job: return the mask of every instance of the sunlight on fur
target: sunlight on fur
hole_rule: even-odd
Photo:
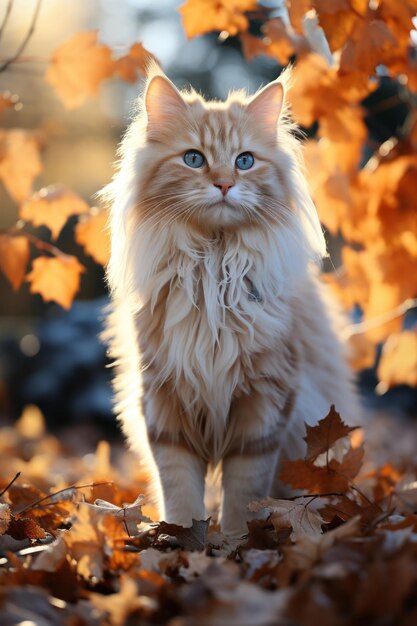
[[[107,274],[114,304],[107,328],[118,373],[115,382],[120,420],[132,447],[152,464],[164,520],[190,526],[192,518],[204,519],[204,485],[208,467],[221,466],[223,495],[220,515],[223,532],[233,535],[245,532],[248,502],[279,492],[277,473],[280,459],[303,454],[304,422],[315,424],[334,403],[347,422],[357,417],[355,395],[339,338],[340,318],[318,278],[320,262],[326,251],[323,233],[304,178],[300,145],[284,101],[290,78],[290,70],[252,96],[233,91],[225,102],[207,102],[196,91],[179,92],[155,63],[150,68],[137,113],[121,145],[118,173],[103,193],[111,205],[112,250]]]

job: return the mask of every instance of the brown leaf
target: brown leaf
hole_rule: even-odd
[[[313,426],[306,425],[306,435],[303,437],[307,444],[306,460],[314,461],[319,455],[328,452],[335,442],[340,439],[346,436],[358,427],[347,426],[342,420],[339,413],[335,409],[333,404],[327,416],[319,421],[317,425]]]
[[[69,309],[76,294],[79,288],[80,280],[80,275],[84,270],[84,268],[75,257],[66,255],[67,256],[49,258],[45,256],[41,256],[33,260],[32,270],[25,279],[30,283],[30,289],[31,293],[39,293],[45,301],[53,301],[59,304],[64,308]]]
[[[42,552],[34,561],[31,566],[31,569],[36,571],[55,572],[57,571],[64,561],[66,557],[67,551],[66,545],[62,536],[58,536],[53,542],[49,544],[45,551]]]
[[[51,231],[52,238],[57,239],[69,216],[88,212],[89,208],[86,202],[79,196],[62,185],[53,185],[42,189],[25,202],[20,209],[20,217],[25,220],[29,221],[35,226],[47,226]]]
[[[0,179],[10,195],[17,202],[22,202],[31,194],[34,179],[39,175],[43,168],[40,158],[40,150],[41,144],[39,136],[30,131],[19,129],[13,129],[9,130],[0,130]]]
[[[291,537],[294,542],[305,537],[315,538],[323,533],[321,527],[324,521],[317,511],[325,505],[319,498],[303,497],[291,500],[267,498],[258,502],[252,502],[248,505],[248,509],[253,512],[258,512],[265,509],[269,512],[269,520],[273,525],[277,532],[285,528],[292,528],[292,532]]]
[[[78,244],[84,247],[85,253],[89,255],[98,263],[102,265],[106,265],[109,259],[110,253],[110,238],[108,228],[108,216],[106,211],[99,211],[93,207],[89,213],[80,217],[78,223],[75,228],[75,238]]]
[[[28,539],[32,540],[43,539],[46,535],[44,529],[40,527],[34,519],[26,517],[13,516],[6,533],[17,540]]]
[[[144,496],[140,494],[132,504],[124,504],[121,508],[111,503],[104,500],[98,499],[95,500],[94,504],[86,503],[85,504],[99,515],[112,515],[124,523],[126,527],[127,531],[130,536],[135,536],[138,532],[138,525],[144,522],[151,522],[152,520],[142,514],[142,509]]]
[[[245,12],[257,10],[257,0],[188,0],[178,8],[182,18],[184,29],[188,38],[192,38],[199,35],[213,31],[227,31],[231,36],[235,35],[239,32],[247,30],[249,25]]]
[[[142,74],[142,76],[146,73],[147,65],[151,59],[156,60],[156,58],[147,50],[143,46],[140,42],[136,42],[131,47],[128,53],[118,59],[114,63],[114,74],[130,83],[135,83]]]
[[[16,235],[0,234],[0,269],[6,276],[15,291],[18,289],[23,282],[30,256],[30,246],[27,237],[20,235]]]
[[[165,534],[176,538],[180,546],[184,549],[192,551],[195,550],[202,550],[205,548],[207,541],[207,536],[210,518],[206,520],[192,520],[192,526],[188,528],[174,524],[161,521],[158,526],[158,535]]]
[[[72,109],[81,105],[87,97],[96,95],[101,82],[112,75],[115,70],[110,48],[105,45],[97,43],[97,32],[82,32],[75,35],[55,50],[45,77],[46,81],[52,85],[67,108]]]
[[[361,468],[364,451],[362,447],[353,449],[351,448],[344,457],[342,462],[339,462],[335,459],[331,459],[328,464],[322,467],[315,465],[312,461],[308,460],[284,461],[282,471],[280,475],[281,480],[286,484],[290,485],[294,489],[301,489],[312,493],[341,492],[345,492],[349,490],[350,486],[350,482],[357,474]]]
[[[8,527],[11,520],[11,513],[10,506],[6,503],[0,503],[0,535],[2,535],[6,532]]]

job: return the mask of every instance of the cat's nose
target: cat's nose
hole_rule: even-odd
[[[220,189],[221,193],[222,193],[223,197],[225,197],[230,189],[234,186],[233,182],[229,181],[221,181],[212,184],[217,188]]]

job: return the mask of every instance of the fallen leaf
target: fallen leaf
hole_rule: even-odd
[[[60,535],[51,543],[47,547],[40,555],[36,557],[31,565],[31,569],[37,571],[56,572],[64,561],[67,554],[67,548],[63,537]]]
[[[306,460],[314,461],[318,456],[329,451],[335,442],[344,437],[357,428],[346,425],[342,420],[339,413],[335,409],[333,404],[327,416],[321,420],[314,426],[306,425],[306,435],[304,436],[307,446]]]
[[[45,530],[39,526],[39,525],[33,518],[14,516],[13,515],[6,533],[17,540],[28,539],[32,541],[38,539],[43,539],[46,535]]]
[[[47,226],[51,231],[52,238],[57,239],[69,216],[76,215],[89,212],[89,208],[86,202],[79,196],[62,185],[52,185],[42,189],[36,193],[23,204],[20,210],[20,217],[25,220],[29,221],[35,226]]]
[[[0,535],[2,535],[6,532],[8,527],[11,520],[11,513],[10,506],[6,503],[0,503]]]
[[[45,78],[55,89],[57,93],[67,108],[72,109],[81,105],[87,97],[96,95],[100,83],[114,73],[114,64],[110,48],[103,44],[97,44],[97,32],[81,32],[72,37],[54,51]]]
[[[321,525],[325,522],[317,511],[325,505],[319,498],[301,497],[291,500],[277,499],[269,498],[256,502],[252,502],[248,505],[248,509],[253,512],[258,512],[266,509],[269,513],[269,520],[273,525],[277,532],[284,528],[292,528],[291,537],[293,541],[297,541],[306,537],[315,538],[322,533]]]
[[[161,521],[158,526],[158,535],[165,534],[176,538],[180,546],[184,549],[192,551],[195,550],[202,550],[205,548],[207,541],[207,536],[210,518],[206,520],[192,520],[192,526],[188,528],[174,524]]]
[[[89,255],[98,263],[104,266],[107,264],[110,254],[110,237],[108,229],[108,216],[106,211],[99,211],[93,207],[88,214],[81,216],[75,228],[75,238],[78,244],[83,246],[85,253]]]
[[[74,256],[66,256],[54,257],[39,256],[32,262],[32,271],[27,275],[26,279],[30,284],[30,289],[31,293],[39,293],[45,301],[52,301],[58,303],[64,308],[69,309],[80,285],[80,275],[85,269]]]
[[[129,536],[135,536],[138,532],[138,525],[143,522],[150,523],[152,520],[142,514],[142,509],[144,496],[140,494],[132,504],[124,504],[121,508],[111,503],[97,498],[93,504],[87,503],[84,504],[100,515],[111,515],[122,521],[125,525]]]
[[[5,275],[11,284],[14,290],[18,290],[24,279],[30,256],[30,246],[27,237],[23,235],[18,235],[0,234],[0,269]]]

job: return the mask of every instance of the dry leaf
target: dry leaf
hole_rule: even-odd
[[[339,414],[335,409],[333,404],[327,416],[319,421],[317,425],[313,426],[306,425],[306,436],[304,436],[307,446],[306,460],[314,461],[318,456],[324,453],[328,453],[334,444],[340,439],[345,437],[351,432],[357,428],[348,426],[343,422]]]
[[[314,538],[322,534],[322,525],[324,521],[318,512],[324,505],[320,498],[302,497],[290,500],[267,498],[258,502],[253,502],[248,505],[248,509],[253,512],[258,512],[265,509],[270,513],[269,521],[272,523],[277,532],[284,528],[292,528],[291,537],[293,541],[297,541],[305,537]]]
[[[40,158],[40,150],[41,144],[39,136],[30,131],[19,129],[13,129],[9,130],[0,130],[0,179],[10,195],[17,202],[22,202],[31,194],[34,179],[40,174],[43,168]]]
[[[226,31],[231,35],[235,35],[239,32],[247,30],[249,23],[247,18],[244,12],[257,10],[257,0],[188,0],[178,8],[182,17],[183,25],[188,38],[190,38],[213,31]]]
[[[47,226],[51,231],[52,238],[57,239],[69,216],[88,212],[89,208],[86,202],[79,196],[62,185],[52,185],[42,189],[25,202],[20,209],[20,217],[25,220],[30,221],[35,226]]]
[[[205,548],[207,541],[207,536],[210,518],[206,520],[192,520],[192,526],[188,528],[174,524],[161,521],[158,527],[158,534],[164,534],[175,537],[181,547],[190,551],[197,550],[202,550]]]
[[[6,276],[15,291],[18,289],[23,282],[30,256],[30,247],[28,239],[23,235],[16,235],[0,234],[0,269]]]
[[[93,207],[89,213],[80,217],[78,223],[75,228],[75,238],[78,244],[83,246],[85,253],[89,255],[98,263],[104,266],[108,262],[110,254],[110,237],[108,229],[108,216],[106,211],[99,211]]]
[[[151,522],[152,520],[142,514],[142,509],[144,496],[140,494],[132,504],[124,504],[121,508],[111,503],[97,498],[93,504],[87,503],[85,504],[99,515],[111,515],[123,522],[130,537],[138,534],[138,526],[143,522]]]
[[[135,83],[139,77],[144,75],[148,64],[150,60],[157,60],[140,42],[136,42],[131,47],[128,53],[118,59],[114,63],[114,74],[130,83]]]
[[[33,260],[32,270],[25,279],[30,283],[30,289],[31,293],[39,293],[46,302],[51,301],[58,303],[64,308],[69,309],[76,294],[79,289],[80,281],[80,275],[84,270],[84,268],[75,257],[66,255],[64,256],[50,258],[45,256],[41,256]]]
[[[0,503],[0,535],[3,535],[7,530],[11,520],[11,513],[10,506],[6,503]]]
[[[87,97],[96,95],[101,82],[112,75],[115,70],[110,48],[105,45],[97,43],[97,32],[83,32],[75,35],[55,50],[45,77],[46,81],[52,85],[67,108],[72,109],[81,105]]]
[[[31,569],[37,571],[56,572],[64,561],[67,554],[67,548],[63,537],[60,535],[51,543],[48,546],[34,561],[31,566]]]

